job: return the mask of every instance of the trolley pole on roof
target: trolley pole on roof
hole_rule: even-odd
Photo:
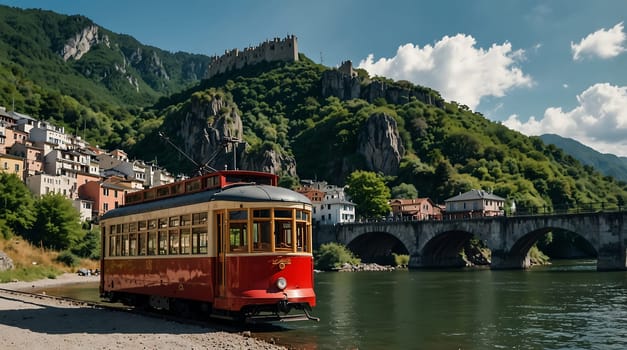
[[[159,131],[158,134],[159,136],[174,148],[182,155],[190,161],[197,167],[199,172],[202,174],[204,169],[207,168],[211,171],[218,171],[206,164],[201,165],[199,164],[169,139],[163,132]]]
[[[226,136],[222,139],[222,141],[225,146],[229,143],[233,145],[233,151],[232,149],[233,157],[233,170],[237,170],[236,161],[236,149],[235,145],[240,143],[244,143],[245,142],[240,139],[237,138]]]

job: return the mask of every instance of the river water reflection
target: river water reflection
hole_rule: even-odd
[[[527,271],[458,270],[427,270],[386,272],[320,273],[316,275],[316,289],[318,305],[312,314],[321,318],[320,322],[285,323],[282,330],[264,333],[261,337],[278,339],[279,343],[305,349],[621,349],[627,348],[627,272],[595,272],[595,261],[557,262],[548,267],[535,267]],[[80,293],[97,294],[96,289]]]

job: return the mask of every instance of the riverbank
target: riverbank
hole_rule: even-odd
[[[49,287],[53,287],[63,285],[84,283],[93,282],[98,282],[100,277],[98,276],[80,276],[75,273],[65,273],[55,278],[50,278],[27,282],[25,281],[17,281],[4,283],[0,283],[0,288],[19,291],[40,290]]]
[[[0,291],[0,349],[61,349],[65,350],[78,349],[118,349],[122,348],[135,349],[255,349],[272,350],[285,348],[250,337],[249,331],[242,334],[230,333],[211,328],[184,324],[128,313],[75,305],[72,303]],[[54,279],[47,279],[30,282],[10,282],[0,284],[0,288],[18,291],[40,290],[50,287],[76,283],[97,282],[99,276],[79,276],[75,274],[66,273]]]

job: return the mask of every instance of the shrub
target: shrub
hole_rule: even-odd
[[[62,251],[56,259],[59,262],[64,264],[69,267],[74,267],[78,265],[80,259],[70,251]]]
[[[404,266],[402,267],[408,266],[410,258],[410,255],[392,253],[394,257],[394,259],[396,266]]]
[[[315,258],[315,265],[316,269],[328,271],[335,269],[346,263],[354,265],[360,264],[361,260],[353,255],[353,253],[344,246],[338,243],[327,243],[320,246]]]

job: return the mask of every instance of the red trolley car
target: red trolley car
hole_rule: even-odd
[[[126,205],[106,213],[101,219],[102,245],[100,292],[103,297],[136,305],[146,304],[158,308],[184,312],[188,310],[208,310],[213,317],[245,319],[250,322],[264,321],[315,320],[309,313],[316,301],[313,285],[311,202],[303,195],[277,186],[277,175],[259,172],[227,170],[211,173],[184,181],[127,194]],[[301,311],[289,313],[293,309]]]

